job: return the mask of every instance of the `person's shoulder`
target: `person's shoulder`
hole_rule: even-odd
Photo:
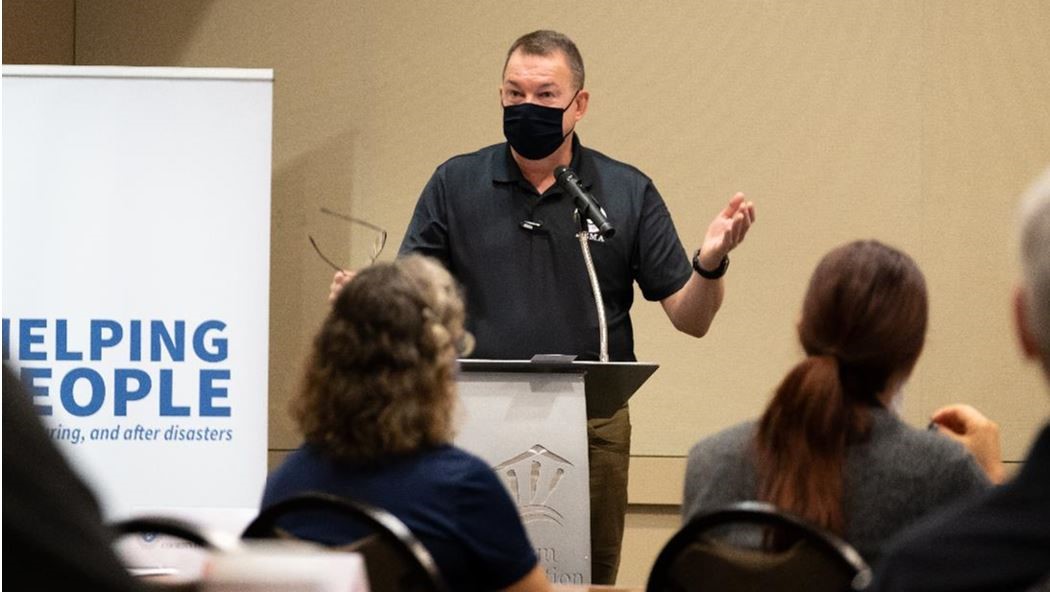
[[[451,157],[437,167],[437,172],[446,174],[464,172],[474,173],[480,170],[486,170],[492,166],[496,158],[505,157],[506,149],[506,143],[498,143],[484,147],[472,152],[459,154]]]
[[[465,466],[471,466],[479,463],[484,464],[480,457],[453,444],[445,444],[434,447],[428,450],[427,453],[431,458],[454,464],[461,464]]]
[[[476,455],[453,445],[444,445],[428,451],[428,473],[434,487],[453,499],[469,504],[475,503],[479,499],[500,499],[510,503],[509,497],[496,473],[490,465]]]
[[[491,467],[483,460],[474,454],[454,445],[448,444],[430,449],[426,454],[427,462],[441,469],[441,474],[454,481],[479,475],[486,476],[492,473]]]
[[[754,437],[755,431],[757,425],[755,420],[748,420],[722,430],[704,438],[694,444],[689,453],[689,465],[700,464],[718,467],[725,467],[726,460],[739,458],[747,453],[748,448]]]
[[[318,454],[310,449],[309,445],[304,444],[297,449],[290,452],[270,473],[269,480],[274,481],[280,480],[305,469],[318,461]]]
[[[945,466],[952,466],[960,463],[967,464],[974,462],[969,452],[959,443],[935,431],[914,428],[906,423],[893,412],[885,409],[879,409],[873,412],[873,440],[879,446],[894,449],[890,456],[898,460],[907,459],[924,465]]]
[[[298,448],[289,453],[280,466],[296,467],[300,466],[318,464],[326,462],[328,458],[322,450],[316,446],[308,443],[304,443]]]
[[[652,183],[652,179],[645,173],[635,166],[609,156],[598,150],[581,145],[582,157],[590,160],[593,167],[603,176],[619,177],[621,181],[632,181],[645,184]]]
[[[878,570],[875,590],[908,590],[931,589],[930,584],[936,582],[938,589],[1009,590],[1027,590],[1043,579],[1050,569],[1050,556],[1045,552],[1050,546],[1050,535],[1045,526],[1050,516],[1050,506],[1043,487],[1033,487],[1016,479],[956,503],[937,513],[929,516],[904,532],[893,541]]]
[[[755,421],[748,421],[733,426],[700,440],[691,448],[686,467],[682,511],[685,519],[730,503],[754,498],[756,493],[755,470],[751,445],[757,425]]]
[[[873,590],[909,590],[927,589],[931,582],[943,581],[946,576],[955,578],[968,562],[979,563],[984,537],[973,530],[973,517],[980,514],[991,493],[987,492],[981,496],[958,502],[926,517],[894,537],[878,565]],[[942,567],[952,565],[951,574],[942,573],[936,566]]]
[[[851,447],[849,454],[849,473],[855,495],[862,497],[874,494],[882,507],[906,507],[916,517],[937,510],[989,488],[988,479],[972,455],[959,443],[939,433],[911,427],[889,410],[878,410],[873,413],[874,420],[870,439],[866,443]]]
[[[323,460],[319,452],[309,445],[305,444],[289,454],[267,477],[263,497],[263,506],[274,503],[298,491],[302,484],[308,477],[316,474]]]

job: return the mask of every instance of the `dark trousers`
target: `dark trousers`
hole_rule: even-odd
[[[626,405],[608,418],[593,418],[588,420],[589,461],[590,469],[590,506],[592,573],[592,583],[606,585],[615,584],[620,558],[627,505],[627,492],[631,427],[628,407]]]

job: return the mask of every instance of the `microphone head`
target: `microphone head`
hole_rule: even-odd
[[[560,181],[567,175],[574,175],[573,171],[569,168],[563,165],[559,165],[554,168],[554,173],[556,180]]]

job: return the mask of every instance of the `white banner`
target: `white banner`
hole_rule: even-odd
[[[3,71],[3,359],[18,371],[52,435],[100,497],[109,519],[144,512],[175,510],[184,515],[251,516],[258,507],[266,472],[272,70],[4,66]]]

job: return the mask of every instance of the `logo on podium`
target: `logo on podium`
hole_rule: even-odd
[[[493,468],[510,491],[518,507],[522,521],[526,524],[534,522],[553,522],[562,527],[564,518],[562,514],[549,504],[551,497],[563,479],[574,466],[568,460],[552,452],[540,444],[536,444],[526,451],[511,458]]]

